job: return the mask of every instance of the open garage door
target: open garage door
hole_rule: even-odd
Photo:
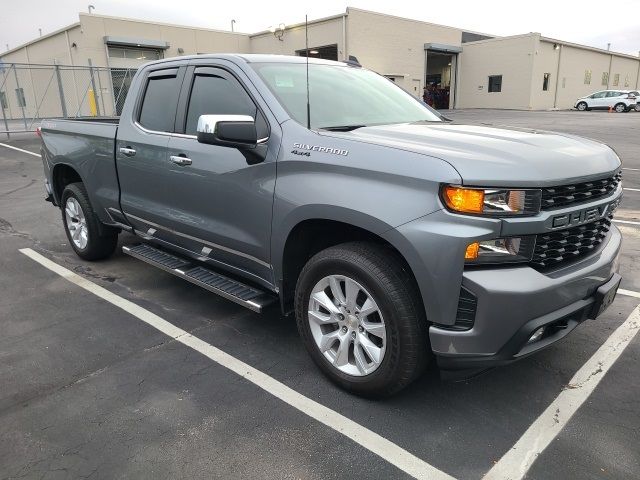
[[[455,108],[455,86],[457,78],[457,67],[458,53],[462,51],[461,47],[435,44],[425,44],[425,76],[424,101],[437,110]]]

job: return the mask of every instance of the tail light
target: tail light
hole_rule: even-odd
[[[41,127],[37,127],[35,131],[36,135],[41,138],[42,137],[41,132]]]

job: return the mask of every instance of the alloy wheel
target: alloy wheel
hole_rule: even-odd
[[[79,249],[85,249],[88,243],[88,229],[86,219],[83,211],[77,199],[73,197],[69,197],[66,202],[65,209],[66,226],[73,242]]]
[[[344,275],[331,275],[323,278],[313,287],[309,300],[308,320],[313,338],[322,355],[338,370],[351,376],[364,376],[373,373],[382,363],[386,348],[386,329],[382,313],[374,298],[364,287],[354,280]]]

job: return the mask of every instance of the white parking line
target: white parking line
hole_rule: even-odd
[[[614,219],[613,221],[617,223],[626,224],[636,225],[640,225],[640,222],[624,220],[620,220]]]
[[[637,298],[640,298],[640,292],[630,291],[632,290],[621,289],[619,288],[617,292],[617,293],[622,295],[629,296]]]
[[[640,169],[636,168],[623,167],[622,169],[625,170],[636,171],[640,171]]]
[[[38,157],[41,157],[41,155],[37,153],[36,153],[26,150],[10,145],[4,143],[0,143],[0,147],[1,146],[27,154]]]
[[[623,190],[629,191],[640,192],[640,189],[634,188],[623,187]]]
[[[640,328],[640,307],[636,307],[629,317],[625,320],[585,364],[578,371],[560,394],[527,430],[514,446],[499,460],[483,478],[483,480],[515,480],[523,478],[538,456],[544,451],[560,432],[579,408],[594,390],[614,363],[637,334]]]
[[[197,351],[222,366],[230,370],[279,399],[362,446],[416,479],[447,480],[455,480],[451,476],[441,471],[376,433],[340,414],[306,397],[273,378],[198,338],[134,303],[119,296],[57,264],[29,248],[19,250],[28,257],[74,284],[118,307],[179,342]]]

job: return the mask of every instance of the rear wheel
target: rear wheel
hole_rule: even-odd
[[[622,113],[626,111],[627,109],[626,105],[623,103],[619,103],[614,106],[614,110],[618,113]]]
[[[78,256],[86,260],[97,260],[105,258],[111,255],[117,246],[118,230],[102,225],[91,207],[85,187],[82,183],[74,183],[66,186],[62,195],[62,216],[66,234],[72,247]]]
[[[404,388],[424,370],[430,353],[423,310],[413,279],[401,258],[390,249],[373,243],[353,242],[329,248],[313,256],[302,270],[296,288],[295,305],[298,328],[305,346],[318,366],[328,378],[347,390],[366,396],[388,396]]]
[[[581,111],[585,111],[588,110],[588,106],[586,102],[579,102],[576,106],[577,110]]]

